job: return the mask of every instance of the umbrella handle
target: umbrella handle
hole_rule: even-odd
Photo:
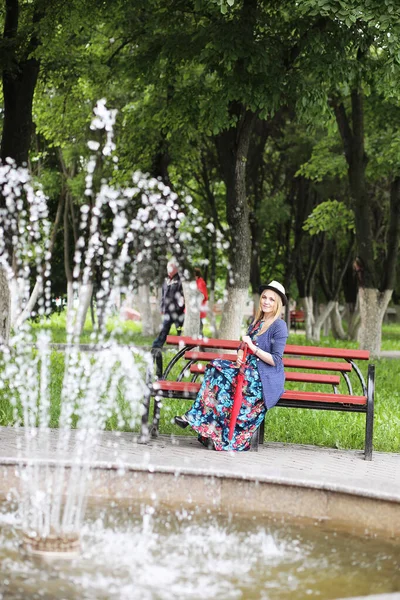
[[[244,373],[245,363],[248,350],[248,348],[247,344],[244,344],[242,360],[242,363],[239,369],[240,374],[241,373]]]

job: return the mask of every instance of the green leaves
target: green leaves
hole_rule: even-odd
[[[306,220],[303,227],[304,230],[309,232],[310,235],[316,235],[320,233],[325,233],[329,239],[332,239],[341,233],[348,231],[355,231],[355,227],[354,214],[352,210],[346,207],[344,203],[336,200],[329,200],[318,205]]]

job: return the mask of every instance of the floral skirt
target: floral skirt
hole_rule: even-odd
[[[199,441],[206,445],[211,439],[215,449],[219,451],[226,450],[242,451],[249,450],[252,436],[263,421],[266,411],[263,400],[262,387],[258,372],[255,356],[248,356],[244,370],[243,399],[232,439],[228,441],[229,426],[238,370],[234,363],[228,360],[218,359],[209,364],[205,372],[203,382],[196,399],[191,408],[185,415],[190,425],[199,435]]]

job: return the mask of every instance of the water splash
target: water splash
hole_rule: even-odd
[[[51,390],[52,355],[50,335],[42,330],[35,339],[29,320],[30,294],[31,281],[34,276],[39,286],[37,302],[39,316],[50,311],[50,224],[48,219],[47,200],[39,186],[35,188],[26,169],[17,168],[9,161],[0,167],[0,182],[3,200],[0,210],[0,268],[4,272],[16,306],[12,335],[2,349],[2,380],[0,384],[13,409],[14,427],[24,426],[24,436],[19,438],[21,488],[20,509],[23,530],[29,542],[42,544],[47,539],[62,540],[79,533],[84,515],[91,467],[95,459],[100,435],[110,418],[115,418],[119,426],[127,422],[132,430],[140,421],[143,397],[148,393],[144,375],[151,365],[151,357],[139,349],[120,346],[113,332],[107,333],[107,320],[113,308],[112,290],[128,293],[136,287],[143,264],[151,265],[157,253],[174,252],[179,245],[177,233],[184,215],[177,194],[158,180],[136,171],[129,187],[113,186],[101,173],[116,171],[118,162],[113,137],[116,112],[107,109],[105,101],[97,103],[91,127],[98,139],[88,143],[91,154],[86,166],[86,201],[80,208],[79,236],[75,247],[72,288],[76,303],[69,303],[60,407],[55,411]],[[80,336],[95,279],[97,283],[95,294],[97,326],[91,337],[92,352],[81,352]]]

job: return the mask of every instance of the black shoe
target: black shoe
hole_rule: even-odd
[[[175,424],[179,426],[180,428],[185,429],[189,424],[185,417],[179,416],[175,416],[174,419]]]
[[[215,450],[215,448],[213,440],[210,438],[204,437],[200,435],[198,437],[198,441],[209,450]]]

